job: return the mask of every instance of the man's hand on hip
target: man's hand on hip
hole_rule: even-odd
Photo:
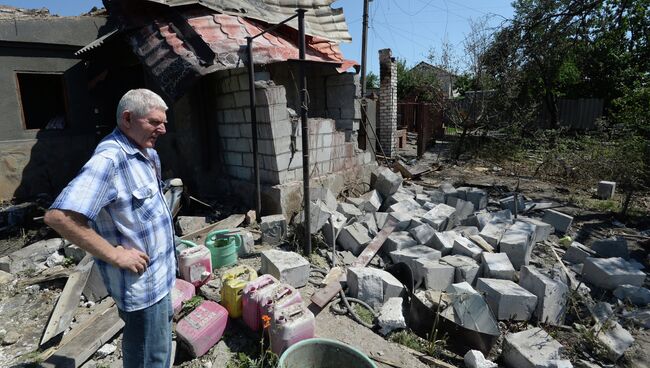
[[[142,274],[146,269],[149,263],[149,257],[144,253],[138,250],[125,248],[122,246],[116,246],[114,255],[111,263],[115,266],[135,273]]]

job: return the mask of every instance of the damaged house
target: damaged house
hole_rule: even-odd
[[[254,205],[254,169],[247,59],[247,39],[295,14],[295,2],[283,1],[164,1],[104,1],[109,14],[108,23],[93,33],[102,35],[76,52],[73,57],[82,59],[87,79],[84,84],[76,83],[77,93],[68,90],[64,96],[68,104],[85,106],[89,116],[78,123],[91,133],[98,125],[104,135],[115,126],[114,109],[120,96],[130,88],[143,87],[152,89],[162,95],[170,105],[168,131],[157,147],[163,163],[163,178],[180,177],[191,193],[205,197],[217,197],[228,193],[239,197],[247,205]],[[346,71],[356,63],[344,59],[337,43],[350,40],[342,9],[331,9],[330,2],[315,2],[305,7],[306,59],[311,186],[326,186],[337,193],[346,185],[367,185],[374,163],[373,155],[358,148],[357,141],[360,117],[358,75]],[[253,44],[258,130],[259,164],[263,213],[292,213],[300,210],[302,194],[302,151],[299,114],[300,102],[298,74],[299,56],[297,23],[295,19],[255,39]],[[63,145],[59,154],[87,158],[94,143],[90,133],[88,147],[79,147],[79,143]],[[62,157],[56,164],[48,165],[48,170],[58,171],[57,166],[64,163],[73,167],[71,177],[85,160],[70,161]],[[60,189],[58,183],[47,190],[54,195]],[[71,147],[82,150],[84,154],[68,152]],[[12,190],[4,190],[4,198],[11,198]],[[69,137],[71,128],[57,132]],[[32,195],[43,189],[32,190]]]

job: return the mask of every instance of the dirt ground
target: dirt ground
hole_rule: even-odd
[[[416,163],[431,166],[434,170],[413,183],[429,188],[434,188],[444,181],[457,186],[476,186],[488,190],[493,200],[502,192],[516,189],[529,200],[554,202],[558,209],[575,217],[569,235],[572,239],[588,245],[596,239],[614,236],[626,237],[630,247],[631,257],[649,269],[648,249],[650,245],[650,195],[640,196],[635,199],[635,215],[625,220],[618,218],[615,213],[603,208],[602,203],[594,198],[596,184],[584,186],[533,178],[522,164],[498,164],[477,159],[458,161],[447,160],[449,146],[441,142]],[[0,366],[13,368],[35,366],[44,355],[38,348],[38,342],[53,308],[66,280],[30,285],[28,274],[0,286],[0,338],[11,333],[20,335],[15,343],[0,346]],[[327,306],[318,316],[318,336],[337,338],[358,347],[370,356],[376,355],[378,367],[413,367],[424,366],[409,349],[389,341],[345,316],[333,315]],[[244,367],[259,367],[236,355],[242,353],[256,360],[259,356],[261,335],[251,333],[238,322],[230,323],[222,340],[202,358],[192,359],[179,347],[174,366],[196,368],[225,367],[230,360]],[[616,365],[626,367],[650,367],[650,331],[624,324],[636,339],[634,345]],[[37,223],[25,230],[15,231],[0,238],[0,258],[34,241],[56,235]],[[567,318],[567,326],[553,331],[553,335],[567,348],[566,355],[573,359],[595,359],[587,349],[580,349],[583,343],[570,324],[576,321]],[[109,342],[118,348],[115,352],[105,357],[94,356],[82,367],[91,368],[121,367],[120,347],[121,339],[119,334]],[[531,264],[546,268],[558,266],[549,248],[539,244],[534,251]],[[260,269],[259,253],[269,246],[258,245],[253,255],[239,262]],[[79,306],[73,325],[81,323],[99,304],[91,307]],[[462,358],[444,350],[438,357],[457,366],[462,366]],[[410,146],[398,153],[407,162],[415,160],[414,148]],[[317,287],[311,282],[299,291],[307,301]],[[311,258],[320,268],[328,263],[325,259],[317,255]],[[511,331],[525,328],[525,324],[501,326]],[[495,347],[490,357],[496,359],[501,348]],[[550,240],[556,244],[559,240],[554,234]],[[622,201],[621,195],[617,195],[613,201]],[[603,366],[615,366],[610,363],[601,362]],[[287,245],[292,250],[298,243]],[[646,288],[650,281],[646,278]],[[313,283],[319,278],[314,276]]]

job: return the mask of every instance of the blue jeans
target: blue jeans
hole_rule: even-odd
[[[172,323],[173,313],[170,293],[155,304],[144,309],[131,312],[119,311],[120,318],[125,322],[122,345],[123,368],[170,368],[172,336]]]

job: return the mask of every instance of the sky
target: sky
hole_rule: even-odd
[[[459,61],[458,68],[463,69],[463,42],[470,29],[470,21],[489,16],[488,26],[497,27],[505,20],[513,17],[512,0],[372,0],[369,5],[368,58],[368,71],[379,74],[378,49],[390,48],[394,57],[406,60],[407,66],[412,66],[422,61],[426,61],[431,48],[439,53],[443,40],[447,40]],[[361,62],[363,0],[338,0],[331,6],[335,8],[343,7],[353,42],[340,44],[345,58]],[[101,0],[0,0],[1,4],[27,8],[48,8],[52,14],[67,15],[78,15],[89,11],[93,6],[103,7]]]

